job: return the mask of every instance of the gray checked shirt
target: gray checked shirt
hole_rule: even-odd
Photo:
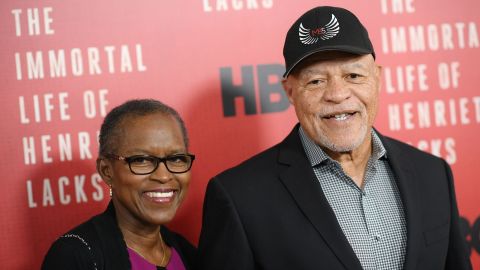
[[[373,150],[366,169],[363,189],[359,188],[343,170],[338,162],[332,159],[316,144],[307,136],[304,130],[300,128],[299,133],[304,149],[307,155],[325,196],[332,209],[343,232],[354,251],[364,270],[377,269],[403,269],[406,251],[407,235],[404,211],[400,195],[393,174],[387,161],[387,153],[377,134],[372,129],[372,142]]]

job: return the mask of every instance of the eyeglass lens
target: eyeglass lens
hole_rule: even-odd
[[[182,173],[187,171],[190,169],[192,162],[192,158],[188,155],[174,155],[163,158],[159,158],[152,156],[133,156],[127,158],[131,171],[136,174],[147,174],[151,173],[156,170],[160,162],[164,163],[169,171],[173,173]]]

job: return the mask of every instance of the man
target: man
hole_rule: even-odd
[[[333,7],[317,7],[302,15],[287,32],[284,48],[286,67],[283,86],[299,120],[293,130],[281,143],[214,177],[208,184],[204,205],[203,225],[199,245],[200,269],[242,270],[253,269],[449,269],[472,269],[461,233],[451,170],[445,161],[400,142],[383,136],[372,127],[378,109],[381,69],[375,62],[375,54],[367,32],[355,15],[345,9]]]

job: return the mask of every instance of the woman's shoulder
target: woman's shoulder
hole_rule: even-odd
[[[129,269],[130,265],[127,249],[120,230],[117,225],[113,205],[110,203],[104,212],[79,225],[65,234],[59,237],[52,245],[46,255],[41,270],[74,269],[114,269],[116,270]]]
[[[98,258],[95,258],[95,250],[97,250],[96,243],[96,235],[93,223],[93,218],[88,221],[83,223],[61,236],[53,242],[44,259],[42,266],[42,270],[71,269],[98,269]]]
[[[115,232],[115,222],[109,206],[106,211],[90,218],[90,219],[78,225],[55,240],[48,251],[44,259],[42,266],[42,270],[71,269],[100,269],[98,265],[102,265],[104,261],[102,247],[104,242],[116,242],[111,239],[102,239],[105,238],[113,237],[109,236]]]

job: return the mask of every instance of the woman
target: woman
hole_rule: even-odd
[[[183,121],[175,110],[155,100],[131,100],[113,109],[106,117],[101,127],[99,142],[99,156],[97,160],[97,170],[106,184],[110,187],[111,200],[105,212],[78,226],[55,241],[45,257],[42,267],[43,270],[68,269],[106,269],[119,270],[124,269],[141,270],[148,269],[187,270],[193,267],[196,252],[194,247],[181,236],[167,229],[164,225],[172,220],[187,191],[191,175],[190,170],[195,156],[188,153],[188,139],[186,129]]]

